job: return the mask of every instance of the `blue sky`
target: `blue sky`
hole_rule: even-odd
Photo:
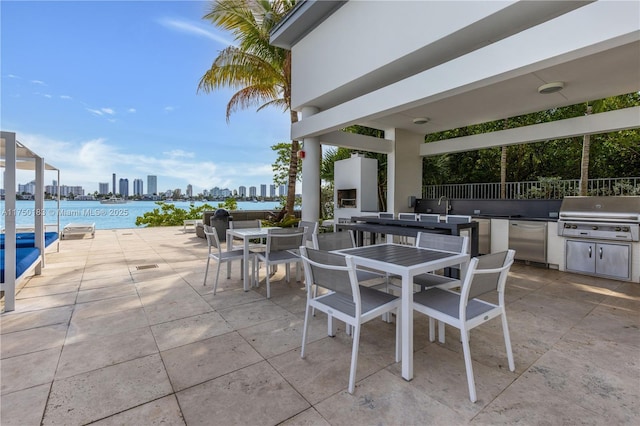
[[[96,191],[100,182],[111,182],[111,174],[128,178],[131,184],[136,177],[145,180],[149,174],[158,176],[158,191],[185,187],[190,183],[197,192],[216,186],[234,189],[272,183],[273,174],[271,166],[276,156],[269,146],[289,140],[289,114],[276,109],[258,111],[254,108],[234,113],[228,124],[225,117],[226,105],[235,90],[227,89],[208,94],[197,93],[198,82],[220,50],[232,43],[234,38],[203,19],[210,3],[195,1],[4,1],[0,3],[1,27],[1,98],[0,122],[2,130],[16,132],[19,140],[61,170],[61,184],[84,186],[86,193]],[[32,174],[19,175],[19,184],[32,180]]]

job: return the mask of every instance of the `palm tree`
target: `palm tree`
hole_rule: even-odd
[[[298,121],[297,111],[291,110],[291,52],[285,49],[269,45],[270,32],[295,5],[296,0],[216,0],[211,3],[211,10],[203,17],[219,27],[229,31],[234,35],[237,46],[230,46],[219,52],[211,67],[200,80],[198,89],[208,93],[216,89],[230,87],[239,89],[228,102],[226,112],[227,122],[235,110],[256,106],[258,111],[268,106],[274,106],[290,112],[291,124]],[[299,142],[294,140],[291,144],[288,179],[288,193],[285,207],[288,213],[293,213],[295,198],[295,187],[298,170],[298,158]]]

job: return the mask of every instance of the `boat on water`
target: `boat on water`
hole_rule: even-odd
[[[112,196],[112,197],[100,200],[100,203],[103,204],[123,204],[127,203],[127,200],[123,198],[119,197]]]

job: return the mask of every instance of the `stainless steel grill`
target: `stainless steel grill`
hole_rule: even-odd
[[[565,197],[559,213],[558,234],[565,237],[565,270],[585,274],[623,280],[638,280],[639,271],[633,262],[633,247],[638,245],[640,233],[640,197],[634,196],[625,197]]]
[[[560,210],[558,225],[558,234],[565,237],[623,241],[640,241],[640,196],[626,196],[624,197],[565,197]]]

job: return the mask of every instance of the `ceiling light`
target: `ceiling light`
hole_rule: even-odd
[[[557,82],[553,82],[542,85],[538,88],[538,92],[541,94],[546,94],[555,93],[563,89],[564,87],[564,82],[559,81]]]
[[[431,120],[428,118],[424,117],[420,117],[418,118],[414,118],[413,121],[414,124],[418,124],[420,125],[428,123]]]

